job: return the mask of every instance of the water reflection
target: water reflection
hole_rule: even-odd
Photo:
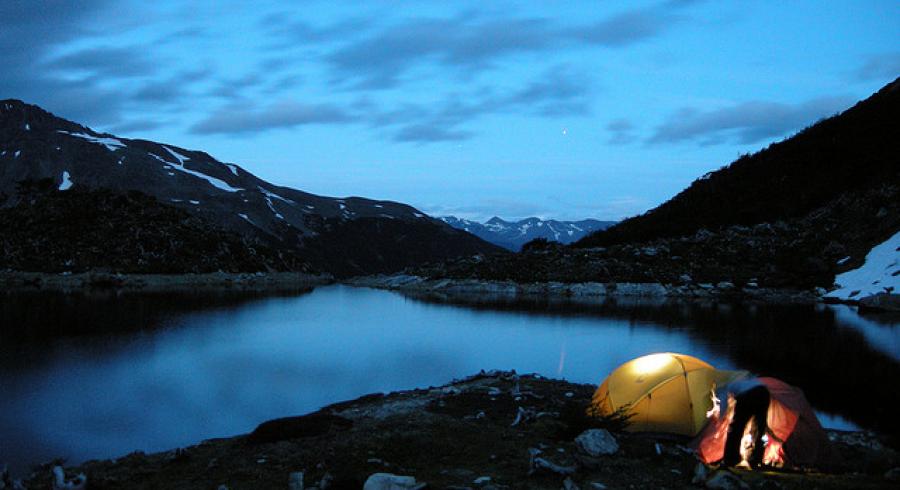
[[[897,426],[886,414],[898,395],[883,386],[898,374],[898,357],[873,348],[866,338],[898,339],[897,324],[871,325],[889,333],[864,335],[832,308],[667,303],[611,302],[597,307],[560,302],[496,303],[459,307],[431,298],[411,298],[388,292],[332,286],[301,295],[264,296],[257,294],[80,295],[0,294],[0,461],[9,461],[18,469],[59,455],[74,460],[122,455],[133,450],[159,450],[248,431],[263,420],[313,410],[326,404],[370,393],[440,384],[482,369],[502,368],[564,377],[575,382],[596,383],[619,363],[652,351],[678,351],[695,355],[725,369],[742,367],[802,386],[814,406],[865,426],[896,432]]]

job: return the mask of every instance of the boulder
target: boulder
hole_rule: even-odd
[[[619,448],[617,441],[606,429],[589,429],[576,437],[575,442],[578,449],[582,452],[591,457],[595,457],[603,455],[610,455],[616,453]]]
[[[401,476],[388,473],[375,473],[368,477],[363,487],[363,490],[418,490],[426,487],[426,484],[416,482],[415,478],[411,476]]]

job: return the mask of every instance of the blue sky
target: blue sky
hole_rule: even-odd
[[[484,219],[491,216],[620,219],[658,206],[701,175],[852,105],[900,75],[900,1],[610,2],[172,2],[6,0],[0,4],[0,98],[20,98],[99,130],[205,150],[223,161],[235,162],[271,182],[329,196],[362,196],[406,202],[432,214]]]

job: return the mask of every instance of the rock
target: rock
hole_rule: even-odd
[[[560,465],[539,456],[543,452],[539,449],[530,447],[529,452],[530,457],[529,462],[529,469],[528,474],[529,476],[539,471],[545,471],[565,476],[574,474],[577,470],[577,466],[566,466]]]
[[[608,487],[604,484],[599,482],[592,482],[589,487],[593,490],[606,490],[607,488]]]
[[[896,467],[890,470],[889,470],[884,474],[884,478],[891,481],[900,481],[900,467]]]
[[[721,290],[731,290],[735,287],[733,283],[728,281],[722,281],[718,283],[717,283],[716,287]]]
[[[87,479],[86,474],[82,473],[70,480],[66,480],[63,468],[60,466],[53,466],[52,473],[54,478],[52,488],[55,490],[84,490],[87,486]]]
[[[288,489],[291,490],[304,490],[304,472],[293,472],[289,474]]]
[[[692,480],[692,484],[700,485],[704,483],[708,477],[709,471],[707,466],[699,461],[695,467]]]
[[[683,274],[679,276],[679,281],[684,284],[689,284],[693,282],[693,278],[689,275],[687,274]]]
[[[705,488],[720,490],[728,490],[749,489],[750,487],[739,478],[729,471],[719,470],[714,473],[710,478],[706,480]]]
[[[369,476],[364,485],[363,490],[405,490],[409,489],[418,490],[426,487],[425,483],[417,483],[415,478],[411,476],[402,476],[386,473],[376,473]]]
[[[576,437],[575,442],[579,450],[592,457],[604,455],[610,455],[616,453],[619,448],[618,444],[614,437],[606,429],[589,429]]]
[[[563,490],[580,490],[580,489],[577,484],[575,484],[573,480],[569,477],[568,477],[564,479],[563,484]]]
[[[484,485],[491,482],[491,477],[487,476],[481,476],[472,481],[474,482],[473,483],[477,485]]]

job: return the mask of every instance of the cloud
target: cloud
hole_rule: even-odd
[[[334,80],[358,89],[386,89],[397,85],[408,72],[421,65],[431,63],[456,69],[459,73],[468,74],[490,67],[501,58],[519,54],[534,54],[572,45],[590,45],[619,48],[657,36],[679,19],[671,8],[657,7],[627,11],[596,22],[573,27],[564,26],[545,18],[484,18],[477,15],[462,15],[452,18],[418,18],[384,28],[367,36],[347,42],[332,52],[326,59],[335,73]]]
[[[157,129],[166,125],[167,124],[162,121],[147,119],[141,120],[134,120],[112,126],[106,129],[107,132],[116,135],[134,135],[146,131]]]
[[[118,78],[144,77],[155,73],[157,64],[147,57],[147,51],[146,47],[133,46],[131,47],[97,47],[85,49],[57,57],[44,64],[46,68],[53,70],[84,73],[87,77],[103,79]]]
[[[307,45],[311,43],[324,43],[345,40],[348,36],[362,32],[368,29],[371,24],[371,20],[357,17],[348,18],[323,26],[315,26],[304,20],[295,19],[292,12],[274,12],[263,15],[258,22],[258,26],[272,39],[266,44],[266,48],[275,50],[286,49]]]
[[[634,125],[627,119],[623,118],[619,118],[608,123],[605,128],[611,134],[607,143],[619,145],[627,144],[632,142],[637,138],[634,134]]]
[[[368,121],[372,127],[399,127],[392,138],[396,141],[421,143],[444,141],[457,141],[473,137],[476,133],[458,128],[486,116],[497,114],[524,113],[547,117],[580,116],[590,113],[589,97],[591,84],[586,76],[566,65],[558,65],[547,70],[508,95],[487,89],[479,88],[464,96],[453,94],[436,103],[428,104],[405,104],[393,110],[381,112],[371,108],[372,103],[366,99],[360,102],[361,110],[370,113]]]
[[[867,81],[873,80],[882,81],[886,83],[895,79],[900,75],[900,52],[894,52],[871,56],[855,71],[855,76],[858,80]]]
[[[647,142],[652,144],[697,141],[703,144],[719,144],[731,141],[735,141],[741,144],[750,144],[777,137],[802,128],[823,117],[830,116],[850,106],[853,102],[852,98],[843,96],[817,98],[797,104],[791,104],[763,101],[749,101],[718,109],[704,111],[692,108],[682,109],[671,115],[664,123],[659,126]]]
[[[417,124],[407,125],[396,132],[393,138],[396,141],[421,143],[443,141],[458,141],[467,139],[471,137],[472,133],[465,131],[430,123]]]
[[[649,8],[628,11],[594,23],[568,31],[572,36],[587,43],[610,47],[618,47],[625,46],[658,36],[672,24],[681,18],[669,9],[657,8]]]
[[[575,71],[568,65],[559,65],[549,69],[520,90],[501,102],[500,106],[511,107],[527,107],[542,115],[551,117],[556,116],[583,115],[588,113],[589,109],[587,97],[590,91],[591,84],[589,78],[583,74]]]
[[[279,102],[264,108],[259,108],[246,104],[235,104],[224,108],[210,115],[192,126],[190,132],[196,134],[245,134],[281,128],[291,128],[303,125],[345,123],[355,120],[352,116],[338,106],[327,104],[302,104],[291,101]]]
[[[91,25],[110,2],[106,0],[86,0],[82,2],[71,2],[67,0],[7,0],[0,3],[0,18],[4,24],[0,32],[0,64],[3,68],[3,74],[0,78],[0,93],[44,106],[62,116],[94,123],[113,121],[117,119],[123,102],[111,91],[98,87],[91,80],[60,79],[49,73],[43,65],[52,52],[65,43],[87,35],[86,25]]]

